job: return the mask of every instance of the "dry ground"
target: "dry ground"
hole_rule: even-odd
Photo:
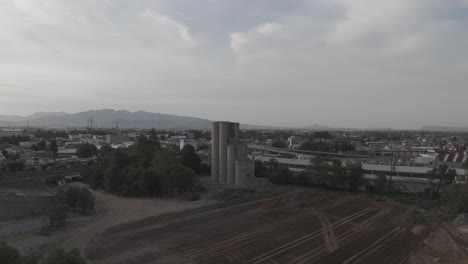
[[[347,264],[368,263],[373,264],[396,263],[421,264],[468,263],[462,246],[467,240],[441,230],[408,223],[407,216],[411,208],[405,205],[387,202],[383,203],[362,196],[307,189],[295,189],[294,191],[270,198],[219,203],[207,200],[193,202],[173,200],[121,198],[102,192],[95,192],[97,202],[96,215],[88,223],[72,224],[48,237],[34,234],[25,234],[7,239],[8,243],[24,251],[30,247],[46,251],[57,247],[80,248],[93,264],[143,263],[199,263],[203,264],[240,263],[254,264],[263,263],[342,263]]]
[[[464,255],[446,256],[443,250],[437,253],[444,256],[450,262],[437,262],[433,262],[424,252],[425,248],[432,243],[446,242],[439,237],[441,231],[408,223],[407,216],[410,208],[404,205],[391,203],[381,203],[364,197],[324,192],[301,191],[271,198],[209,210],[202,210],[165,218],[151,218],[141,221],[114,227],[94,238],[93,242],[85,251],[87,257],[94,263],[100,264],[109,263],[201,263],[205,264],[234,263],[256,264],[261,263],[343,263],[347,264],[368,263],[372,264],[397,263],[464,263]],[[415,258],[416,253],[423,257]]]
[[[50,236],[46,236],[30,233],[20,235],[12,237],[6,239],[7,242],[23,251],[30,249],[39,249],[48,250],[55,247],[76,248],[84,250],[94,236],[113,226],[154,216],[201,207],[215,203],[215,201],[203,200],[190,202],[181,200],[169,199],[151,199],[129,198],[120,197],[100,191],[93,191],[96,198],[96,212],[89,222],[78,224],[68,224],[66,228],[55,232]]]

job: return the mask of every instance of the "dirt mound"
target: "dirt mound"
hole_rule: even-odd
[[[438,229],[430,233],[424,242],[424,243],[413,256],[408,260],[407,264],[433,264],[458,263],[456,264],[468,263],[468,258],[452,239],[450,235],[442,229]]]

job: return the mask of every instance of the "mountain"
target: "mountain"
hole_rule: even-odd
[[[23,127],[27,126],[28,120],[31,127],[40,127],[44,128],[57,127],[71,127],[75,128],[88,126],[88,120],[92,117],[94,121],[94,126],[101,128],[114,128],[117,124],[121,128],[146,128],[175,129],[209,129],[212,125],[212,121],[205,119],[183,116],[172,115],[168,114],[152,113],[143,111],[131,112],[124,110],[103,109],[101,110],[93,110],[71,114],[63,112],[39,112],[29,116],[24,117],[16,116],[0,116],[0,126],[6,126],[10,125]]]
[[[10,115],[0,115],[0,121],[19,122],[36,119],[49,116],[63,116],[68,115],[67,113],[62,111],[63,112],[37,112],[33,114],[28,116]]]
[[[321,131],[343,131],[356,130],[358,129],[350,128],[339,128],[326,126],[322,126],[315,124],[313,126],[305,127],[300,129],[306,130]]]
[[[13,122],[22,121],[24,117],[16,115],[0,115],[0,120],[4,122]]]
[[[454,127],[436,126],[424,126],[419,129],[419,130],[424,131],[428,131],[445,132],[468,132],[468,127]]]
[[[69,114],[67,113],[62,111],[60,112],[37,112],[31,115],[24,117],[27,120],[36,119],[49,116],[58,116],[56,117],[65,116]]]

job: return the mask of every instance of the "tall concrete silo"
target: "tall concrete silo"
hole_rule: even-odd
[[[219,182],[219,122],[213,122],[212,134],[211,159],[211,181],[217,183],[215,182]]]
[[[222,183],[227,183],[227,147],[229,140],[229,123],[227,122],[220,122],[219,125],[219,182]]]
[[[228,145],[227,150],[227,183],[230,184],[235,184],[236,170],[235,172],[236,156],[235,149],[236,145],[234,144],[230,144],[232,145]]]

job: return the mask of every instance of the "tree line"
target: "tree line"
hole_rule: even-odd
[[[340,139],[333,139],[329,140],[315,139],[313,138],[306,141],[300,145],[299,149],[303,150],[312,151],[335,152],[350,152],[355,150],[355,146],[347,141],[348,140]]]
[[[29,252],[25,254],[21,254],[17,249],[10,246],[3,242],[0,245],[0,263],[5,264],[86,264],[86,260],[81,256],[81,252],[77,249],[74,249],[67,251],[63,249],[57,249],[45,255],[38,252]]]
[[[331,163],[321,158],[317,157],[312,160],[309,168],[299,173],[295,174],[291,172],[287,165],[279,164],[276,159],[271,159],[267,162],[255,161],[255,174],[257,177],[268,178],[274,183],[281,184],[295,184],[313,186],[320,186],[335,189],[340,189],[352,191],[357,191],[359,186],[362,184],[362,176],[363,172],[361,164],[352,162],[344,163],[338,159],[334,159]]]
[[[179,194],[196,191],[197,187],[199,183],[197,175],[201,168],[201,161],[194,149],[191,145],[186,145],[181,151],[167,150],[162,150],[158,140],[140,137],[135,144],[127,149],[113,149],[108,146],[103,146],[99,151],[99,157],[98,161],[85,168],[81,173],[85,181],[93,188],[106,190],[108,192],[125,196],[142,196],[169,197]]]
[[[18,136],[14,135],[12,136],[8,136],[10,137],[4,136],[5,137],[0,137],[0,143],[4,144],[4,143],[13,145],[18,146],[20,142],[29,141],[30,139],[30,137],[29,136],[25,136],[19,135]]]

